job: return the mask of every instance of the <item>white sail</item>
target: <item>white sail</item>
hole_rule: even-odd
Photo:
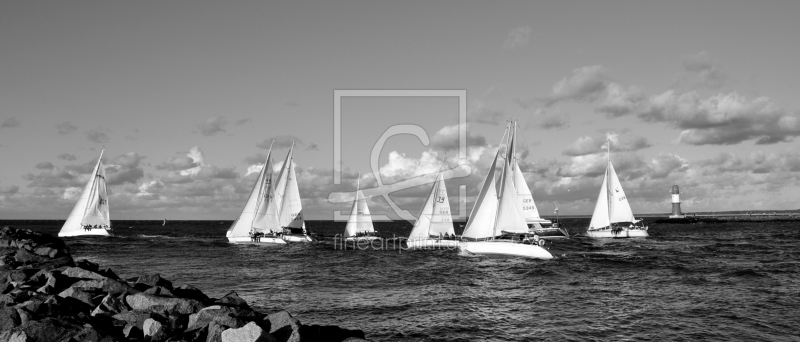
[[[410,240],[419,239],[426,239],[432,236],[448,235],[455,234],[453,227],[450,211],[449,203],[442,173],[440,171],[432,187],[409,237]]]
[[[62,227],[58,235],[59,236],[94,235],[109,235],[105,228],[110,229],[111,225],[110,218],[104,168],[102,161],[103,150],[93,171],[81,195],[68,218]],[[95,229],[87,230],[83,228],[88,225]]]
[[[526,221],[543,221],[534,202],[532,194],[520,169],[516,157],[516,121],[511,141],[511,146],[507,155],[511,163],[511,169],[513,173],[514,186],[521,204]],[[538,223],[533,223],[539,227],[541,227]]]
[[[275,201],[274,188],[272,184],[272,179],[271,146],[270,151],[251,192],[240,215],[227,232],[226,236],[230,238],[239,237],[248,237],[252,231],[269,232],[270,228],[275,231],[279,230],[277,204]]]
[[[606,227],[610,225],[609,214],[608,189],[608,168],[607,168],[599,194],[597,200],[596,204],[589,227],[590,229]]]
[[[508,174],[510,171],[510,165],[506,159],[502,177],[501,192],[497,210],[496,225],[496,234],[498,235],[502,232],[527,233],[528,229],[522,208],[522,204],[517,196],[517,192],[514,187],[512,177]]]
[[[634,222],[635,219],[632,210],[615,171],[612,163],[609,161],[607,166],[609,203],[609,217],[611,223],[626,222]]]
[[[494,225],[496,220],[498,200],[496,190],[495,171],[496,165],[500,152],[498,149],[484,182],[473,208],[461,238],[475,240],[495,237]]]
[[[524,216],[528,221],[541,220],[540,215],[533,199],[532,193],[526,183],[524,176],[520,170],[516,160],[514,160],[512,166],[514,177],[514,186],[517,192],[517,195],[521,203]]]
[[[305,228],[302,212],[302,204],[292,158],[293,146],[288,153],[286,162],[284,164],[285,173],[286,177],[285,182],[285,186],[281,202],[280,217],[280,227]]]
[[[271,158],[268,157],[262,169],[260,182],[255,183],[259,187],[256,205],[254,208],[254,213],[251,226],[253,232],[258,232],[269,233],[270,230],[277,232],[280,225],[278,217],[278,208],[275,199],[274,181],[272,172],[273,168]]]
[[[278,174],[277,180],[275,182],[275,193],[276,201],[278,208],[282,208],[283,198],[285,194],[286,186],[288,179],[288,169],[289,162],[292,158],[293,149],[294,143],[293,143],[284,161]]]
[[[374,228],[369,209],[364,196],[358,186],[357,187],[356,196],[351,210],[351,214],[348,220],[345,231],[345,237],[352,237],[357,235],[355,233],[374,232]]]

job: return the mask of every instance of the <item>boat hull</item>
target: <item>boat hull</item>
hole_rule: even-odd
[[[517,257],[546,260],[553,259],[553,255],[545,249],[536,245],[518,243],[507,241],[462,241],[459,245],[459,249],[473,255],[478,255],[496,258],[513,258]]]
[[[587,236],[594,238],[627,238],[646,237],[650,237],[646,229],[628,229],[627,228],[617,231],[612,231],[611,229],[593,230],[587,230]]]
[[[284,245],[288,243],[280,237],[271,237],[263,236],[265,237],[260,237],[258,241],[253,241],[252,237],[246,236],[241,237],[228,237],[228,241],[231,243],[240,244],[246,244],[269,245]]]
[[[408,249],[454,249],[458,248],[460,242],[457,240],[422,239],[424,240],[407,240],[406,242]]]
[[[95,229],[87,230],[83,229],[77,230],[72,230],[65,232],[59,232],[57,237],[65,237],[88,236],[112,236],[109,230],[99,228]]]
[[[360,237],[348,237],[343,241],[348,242],[360,242],[367,241],[380,240],[380,237],[374,236],[362,236]]]
[[[310,236],[303,234],[283,234],[282,237],[283,240],[290,243],[303,243],[312,242],[313,240]]]
[[[534,233],[544,238],[569,238],[569,235],[565,228],[561,228],[548,227],[546,228],[538,228],[530,229],[531,233]]]

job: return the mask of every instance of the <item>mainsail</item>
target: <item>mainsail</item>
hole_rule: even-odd
[[[450,235],[455,235],[450,212],[449,202],[442,172],[439,172],[417,220],[409,237],[410,240],[422,239],[426,239],[431,236]]]
[[[635,220],[633,213],[618,177],[610,160],[610,141],[608,141],[609,147],[607,166],[603,182],[598,197],[595,209],[589,227],[589,229],[607,227],[613,223],[626,222],[634,222]]]
[[[529,232],[522,208],[522,204],[517,196],[517,192],[514,186],[512,178],[508,175],[510,167],[507,158],[504,162],[504,167],[501,178],[501,191],[497,211],[495,227],[496,232],[502,232],[525,233]]]
[[[266,233],[270,230],[275,230],[279,229],[278,216],[278,209],[275,196],[272,173],[271,152],[272,146],[271,146],[267,157],[256,181],[249,197],[239,217],[229,229],[226,235],[228,237],[237,237],[248,236],[252,232],[261,232]]]
[[[369,209],[364,196],[360,189],[360,174],[359,177],[356,194],[350,216],[347,223],[345,231],[345,237],[351,237],[356,236],[357,233],[374,232],[374,228]]]
[[[495,170],[500,151],[498,149],[484,182],[477,199],[475,203],[464,231],[461,238],[473,240],[491,238],[495,236],[495,232],[494,227],[497,215],[497,208],[498,200],[496,191]]]
[[[59,233],[59,236],[80,235],[86,225],[94,228],[105,228],[110,229],[111,225],[104,167],[102,162],[103,150],[93,171],[81,195],[68,218]]]
[[[293,144],[282,167],[281,177],[283,177],[279,183],[285,183],[282,193],[282,197],[280,203],[280,227],[302,228],[305,229],[304,221],[302,213],[302,204],[295,172],[293,160]]]

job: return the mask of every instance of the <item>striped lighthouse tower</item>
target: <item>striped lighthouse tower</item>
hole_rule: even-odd
[[[673,185],[671,191],[672,213],[669,218],[683,218],[685,217],[681,211],[680,204],[680,199],[679,195],[680,193],[678,185]]]

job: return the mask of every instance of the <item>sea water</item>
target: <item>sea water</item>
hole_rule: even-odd
[[[729,341],[800,341],[800,222],[738,222],[679,225],[650,223],[650,239],[595,239],[580,236],[554,242],[551,251],[557,258],[553,260],[495,259],[463,256],[452,250],[412,251],[396,249],[390,243],[363,250],[340,250],[330,237],[344,230],[344,222],[308,221],[308,229],[323,236],[321,242],[270,247],[228,244],[224,236],[231,221],[171,221],[162,227],[162,221],[113,221],[116,237],[67,238],[67,245],[76,260],[83,258],[110,267],[124,279],[146,273],[159,273],[176,285],[190,284],[217,298],[233,290],[263,312],[286,309],[306,324],[330,324],[364,331],[371,341],[617,341],[720,340]],[[0,224],[58,234],[62,221],[5,221]],[[376,229],[383,237],[406,236],[412,228],[408,222],[375,222]],[[589,219],[570,219],[563,222],[572,234],[582,234]]]

